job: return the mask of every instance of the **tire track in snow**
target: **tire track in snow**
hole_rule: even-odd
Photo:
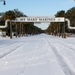
[[[58,44],[60,44],[72,51],[75,52],[75,49],[71,47],[70,46],[65,44],[66,45],[62,44],[66,42],[61,43],[63,42],[60,41],[61,42],[58,41],[56,41],[60,43]]]
[[[10,43],[4,46],[1,46],[0,49],[11,45],[15,43],[17,43],[17,40],[16,42]]]
[[[52,49],[55,54],[59,64],[65,74],[66,75],[75,75],[75,73],[73,73],[65,62],[65,60],[63,58],[58,52],[56,48],[53,44],[54,43],[50,43],[48,39],[45,38],[45,39],[48,43],[49,45]]]
[[[24,45],[25,45],[25,42],[19,45],[15,48],[4,52],[5,53],[0,54],[0,59],[1,59],[7,55],[18,49]],[[26,44],[27,44],[27,43],[26,42]],[[10,49],[10,46],[9,47]]]

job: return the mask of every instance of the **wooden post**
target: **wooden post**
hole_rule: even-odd
[[[20,37],[22,33],[21,32],[21,22],[20,25]]]
[[[17,22],[16,25],[16,32],[15,36],[17,37]]]
[[[10,39],[12,39],[12,25],[10,20]]]
[[[23,23],[22,25],[22,37],[23,35]]]

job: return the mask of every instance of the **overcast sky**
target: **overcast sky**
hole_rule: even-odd
[[[75,1],[73,0],[6,0],[6,5],[4,6],[1,1],[0,4],[0,12],[4,12],[9,10],[18,9],[20,11],[21,11],[28,16],[51,16],[55,14],[56,14],[56,12],[61,10],[65,10],[65,11],[75,6]],[[48,23],[46,26],[46,23],[38,26],[41,27],[43,29],[44,29],[48,27]]]

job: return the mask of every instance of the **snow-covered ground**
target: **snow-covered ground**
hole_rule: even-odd
[[[1,38],[0,36],[0,75],[75,75],[75,37],[70,37],[66,39],[61,38],[57,37],[44,34],[40,34],[40,35],[26,37],[14,38],[13,39],[7,38]]]

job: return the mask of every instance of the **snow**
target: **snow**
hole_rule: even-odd
[[[15,38],[11,39],[7,37],[6,38],[4,37],[5,38],[0,37],[0,75],[75,75],[75,37],[69,37],[65,39],[58,37],[53,36],[44,34],[42,34],[38,35],[25,37]]]

